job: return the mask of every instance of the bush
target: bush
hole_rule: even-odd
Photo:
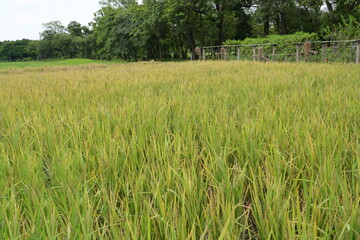
[[[268,58],[273,60],[284,61],[296,61],[296,48],[295,43],[301,43],[307,41],[319,41],[319,36],[315,33],[298,32],[293,34],[287,35],[269,35],[263,38],[247,38],[243,40],[227,40],[223,45],[240,45],[244,46],[240,48],[240,59],[245,60],[249,60],[253,59],[253,46],[262,45],[264,54]],[[236,51],[232,50],[235,48],[231,48],[229,53],[230,59],[236,57]],[[278,44],[275,47],[271,44]],[[273,55],[274,47],[275,49],[275,54]]]
[[[247,38],[243,40],[228,40],[224,42],[224,45],[248,45],[267,44],[291,44],[303,42],[308,41],[318,41],[319,39],[318,35],[315,33],[311,33],[297,32],[297,33],[286,35],[269,35],[263,38]]]

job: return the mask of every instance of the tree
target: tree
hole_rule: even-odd
[[[8,41],[3,42],[0,46],[0,59],[8,61],[15,61],[19,60],[28,59],[34,57],[32,51],[31,54],[28,50],[28,48],[29,44],[33,42],[33,41],[26,39],[22,39],[24,40]]]
[[[297,19],[295,30],[297,31],[310,32],[308,33],[315,32],[319,32],[321,27],[322,13],[321,7],[323,6],[323,0],[297,0],[296,3],[298,7],[297,11],[295,15],[295,16],[299,16]]]
[[[59,34],[65,33],[65,28],[60,21],[53,21],[43,24],[44,31],[40,34],[41,38],[44,39],[51,39],[54,35]]]
[[[38,45],[39,41],[30,41],[27,46],[26,49],[26,50],[28,54],[31,59],[37,59],[39,56],[39,54],[37,50],[38,49]]]
[[[133,16],[132,21],[134,24],[131,32],[132,38],[137,48],[145,49],[146,53],[146,57],[149,59],[158,59],[160,60],[164,57],[170,57],[169,52],[169,25],[164,16],[165,6],[166,8],[165,2],[153,0],[144,0],[143,4],[133,9]]]
[[[263,35],[265,36],[270,34],[270,29],[271,19],[270,17],[272,14],[273,16],[275,11],[274,6],[274,0],[256,0],[254,1],[255,13],[255,18],[257,18],[262,23],[263,27]]]
[[[178,48],[178,55],[180,55],[184,58],[186,55],[187,49],[190,49],[193,55],[195,56],[194,52],[196,47],[196,43],[197,33],[198,29],[205,30],[207,26],[202,26],[201,18],[204,13],[203,5],[197,4],[190,0],[167,0],[165,3],[165,15],[166,19],[169,23],[170,33],[171,38],[176,42],[180,44],[177,48]]]
[[[208,45],[222,45],[226,39],[242,40],[247,37],[265,36],[271,34],[287,34],[301,31],[311,33],[316,32],[320,34],[327,33],[322,37],[327,38],[329,31],[341,29],[345,22],[360,22],[360,0],[143,0],[141,5],[137,0],[101,0],[101,8],[95,15],[94,21],[88,26],[83,26],[75,21],[70,22],[65,28],[59,20],[43,24],[44,30],[41,34],[41,40],[36,43],[29,44],[28,56],[43,58],[68,58],[79,57],[112,59],[113,58],[121,58],[127,60],[177,58],[187,58],[190,51],[195,58],[194,51],[196,47]],[[6,54],[10,52],[10,44],[1,43],[0,48],[5,50]],[[357,32],[357,24],[352,24],[351,32]]]
[[[328,1],[324,1],[326,6],[327,6],[328,14],[324,20],[327,24],[323,24],[326,25],[336,25],[341,24],[344,18],[346,19],[350,19],[352,17],[356,19],[358,21],[360,21],[360,0],[326,0]]]
[[[72,36],[66,33],[59,33],[61,34],[57,34],[53,37],[52,42],[54,49],[60,53],[62,58],[68,58],[66,57],[74,58],[76,55],[76,49],[74,46],[73,40]]]
[[[70,35],[75,37],[79,37],[83,36],[84,32],[83,34],[83,28],[81,24],[75,21],[71,21],[67,26],[66,30]]]
[[[236,29],[235,33],[234,38],[237,39],[241,40],[251,36],[252,27],[251,24],[251,15],[250,13],[251,1],[239,1],[233,5],[232,9],[235,13],[235,20],[236,24],[235,29]],[[232,37],[227,38],[228,39]]]
[[[124,6],[119,3],[120,8],[115,8],[112,6],[105,6],[97,12],[96,17],[94,23],[94,32],[99,49],[99,54],[104,58],[110,59],[114,57],[118,57],[123,58],[129,60],[136,57],[136,51],[134,43],[131,39],[132,37],[131,33],[133,29],[132,26],[132,17],[131,10]],[[127,6],[130,7],[131,5]]]

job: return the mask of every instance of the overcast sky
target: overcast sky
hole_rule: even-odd
[[[34,40],[39,39],[39,34],[42,30],[42,24],[48,22],[55,20],[60,20],[65,25],[74,20],[79,22],[84,25],[87,25],[91,20],[92,22],[94,12],[100,9],[99,0],[0,0],[0,41],[21,39],[25,38]]]

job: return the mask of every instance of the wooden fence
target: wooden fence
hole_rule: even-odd
[[[232,45],[210,46],[199,48],[198,47],[190,59],[207,60],[241,60],[264,61],[285,61],[298,62],[302,61],[311,62],[353,62],[359,65],[360,61],[360,40],[345,40],[341,41],[325,41],[307,42],[291,44],[269,44],[247,45]]]

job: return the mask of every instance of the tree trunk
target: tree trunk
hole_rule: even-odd
[[[196,55],[195,52],[195,48],[196,48],[195,44],[195,40],[192,28],[189,22],[187,20],[187,24],[189,27],[188,32],[189,42],[191,50],[193,57],[194,60]]]
[[[216,26],[218,29],[218,45],[222,45],[225,40],[224,25],[224,17],[225,19],[224,12],[224,6],[222,5],[226,3],[224,1],[223,4],[217,4],[215,5],[216,7],[218,18],[218,24],[217,22]]]
[[[287,23],[286,14],[282,12],[280,14],[281,18],[282,32],[282,34],[286,34],[288,33],[287,28],[288,30]]]
[[[159,54],[159,58],[160,62],[162,59],[162,52],[161,43],[162,42],[158,41]]]
[[[263,26],[264,24],[263,28],[264,26],[264,34],[265,36],[270,34],[270,17],[268,14],[264,16],[264,21]]]
[[[219,22],[217,25],[218,31],[218,42],[219,40],[218,44],[221,45],[223,44],[225,40],[224,27],[224,16],[221,12]]]
[[[335,10],[333,10],[333,6],[332,3],[328,2],[330,1],[325,1],[327,7],[329,12],[331,13]]]

